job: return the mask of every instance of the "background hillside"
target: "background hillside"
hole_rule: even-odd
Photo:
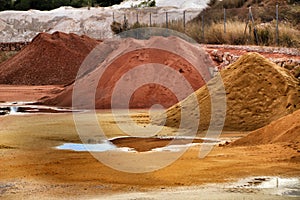
[[[0,11],[3,10],[27,10],[31,9],[44,10],[51,10],[63,6],[82,7],[89,6],[87,5],[94,6],[103,6],[101,7],[110,6],[115,4],[119,4],[123,0],[41,0],[0,0]]]

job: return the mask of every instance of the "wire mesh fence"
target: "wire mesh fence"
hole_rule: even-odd
[[[159,27],[171,29],[184,33],[201,43],[222,44],[248,44],[297,47],[300,47],[300,29],[297,16],[293,16],[284,8],[279,7],[277,6],[261,7],[235,8],[229,9],[209,9],[201,12],[194,10],[186,10],[181,12],[169,10],[157,10],[151,9],[133,10],[123,13],[114,13],[113,21],[121,24],[125,24],[124,30],[143,27]]]

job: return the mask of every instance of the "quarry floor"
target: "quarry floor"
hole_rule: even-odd
[[[145,173],[127,173],[110,168],[97,160],[88,152],[80,152],[65,150],[58,150],[53,148],[64,143],[81,143],[74,122],[72,113],[46,113],[38,114],[10,115],[0,117],[1,128],[0,133],[0,199],[160,199],[167,194],[176,199],[251,199],[255,198],[266,199],[296,199],[296,198],[270,194],[262,190],[242,189],[233,188],[224,190],[225,185],[248,177],[299,177],[300,145],[292,145],[283,143],[242,147],[220,146],[216,145],[212,151],[203,159],[199,159],[199,146],[192,146],[178,159],[170,165],[156,171]],[[34,101],[46,95],[50,95],[60,90],[60,86],[40,86],[36,87],[14,86],[0,86],[1,94],[0,101]],[[97,117],[108,139],[124,135],[117,125],[110,111],[97,111]],[[125,162],[128,158],[124,152],[116,152],[112,155],[108,152],[102,152],[101,156],[116,162]],[[145,124],[149,118],[147,111],[139,110],[132,113],[133,120],[140,124]],[[223,132],[220,137],[235,139],[248,133],[236,132]],[[169,152],[160,152],[156,154],[158,159],[168,156]],[[174,131],[169,128],[164,129],[166,136]],[[139,163],[146,166],[152,164],[151,160]],[[10,92],[15,90],[15,96]],[[91,123],[87,121],[87,127]]]

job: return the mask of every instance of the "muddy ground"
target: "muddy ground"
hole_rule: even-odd
[[[0,195],[1,199],[112,199],[161,199],[162,195],[177,195],[173,199],[231,199],[238,198],[251,199],[255,198],[272,199],[280,199],[293,198],[277,195],[267,194],[262,191],[250,190],[236,190],[230,191],[222,189],[223,186],[207,186],[207,184],[232,182],[244,178],[254,176],[299,177],[300,173],[298,159],[300,150],[298,146],[293,146],[284,143],[242,147],[216,146],[210,154],[203,159],[198,158],[200,145],[192,146],[180,158],[170,165],[157,171],[146,173],[128,173],[115,170],[101,163],[88,152],[78,152],[66,150],[58,150],[53,148],[64,143],[80,143],[81,141],[76,131],[72,113],[48,114],[38,114],[10,115],[0,117],[1,128],[0,133]],[[42,96],[51,94],[54,87],[9,87],[5,86],[0,88],[1,94],[1,101],[33,101]],[[124,135],[116,125],[116,122],[109,111],[97,112],[98,120],[108,139]],[[101,156],[115,162],[126,162],[130,156],[123,152],[102,152]],[[149,122],[149,117],[147,111],[138,111],[132,112],[132,118],[142,126]],[[222,133],[221,138],[228,138],[235,139],[248,133]],[[157,152],[156,159],[167,157],[171,152]],[[146,166],[153,164],[151,160],[136,163]],[[171,128],[166,128],[162,131],[167,135],[175,131]],[[94,137],[98,134],[87,129],[88,137]],[[12,89],[19,92],[14,98],[11,92]],[[21,91],[33,95],[24,95]],[[85,125],[90,126],[88,119]],[[39,91],[35,95],[33,91]]]
[[[16,85],[17,86],[11,85],[0,85],[0,102],[34,102],[44,97],[56,95],[63,89],[63,86],[48,85],[46,86],[32,86],[22,85],[24,86]]]

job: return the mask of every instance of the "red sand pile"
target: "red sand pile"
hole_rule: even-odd
[[[161,67],[162,71],[158,72],[157,68],[157,64],[167,66],[166,68],[174,70],[179,77],[182,77],[190,83],[193,92],[205,84],[204,79],[208,80],[211,78],[208,67],[214,67],[213,63],[208,54],[198,45],[191,44],[179,38],[175,37],[163,38],[165,37],[153,37],[148,40],[138,40],[130,38],[119,40],[108,40],[103,42],[96,48],[100,55],[107,54],[105,61],[98,64],[98,68],[89,74],[84,76],[75,83],[80,88],[79,97],[85,97],[90,96],[95,99],[95,107],[99,109],[106,109],[111,108],[111,101],[112,93],[116,84],[125,73],[129,74],[126,78],[128,83],[132,86],[139,86],[132,95],[129,104],[131,108],[148,108],[155,104],[159,104],[168,107],[178,102],[178,100],[171,90],[165,87],[168,84],[163,83],[160,85],[156,83],[152,83],[141,85],[141,79],[155,75],[158,79],[162,79],[168,81],[173,86],[180,90],[183,95],[181,100],[190,94],[182,85],[178,83],[176,76],[170,74]],[[72,96],[73,86],[70,86],[60,95],[55,98],[44,101],[44,104],[63,106],[72,106]],[[117,93],[117,102],[113,105],[119,108],[124,108],[129,107],[124,102],[123,94],[128,91],[122,91]],[[142,73],[126,73],[138,66],[143,66],[150,63]],[[90,89],[91,85],[97,85],[97,91],[95,96]],[[89,104],[82,102],[81,108],[89,108]],[[197,66],[201,68],[202,74],[193,66]],[[102,75],[102,70],[107,66]],[[172,51],[167,49],[172,47]],[[90,61],[94,65],[94,61]]]
[[[300,92],[299,81],[287,70],[276,65],[257,53],[247,53],[241,57],[234,63],[220,73],[223,81],[226,94],[226,114],[224,130],[229,130],[246,131],[258,129],[300,108]],[[196,114],[195,107],[198,103],[200,111],[199,131],[207,130],[211,119],[211,105],[210,94],[206,85],[195,92],[199,102],[195,102],[192,98],[187,98],[181,102],[173,106],[166,111],[167,116],[166,126],[175,127],[179,127],[181,116],[181,109],[185,109],[190,117]],[[225,95],[224,92],[220,92],[223,84],[216,84],[216,77],[209,81],[208,85],[213,88],[212,93],[216,98],[220,98]],[[155,124],[164,125],[164,116],[157,116],[153,119]],[[189,120],[189,116],[185,120],[187,124],[195,123]]]
[[[29,85],[62,85],[71,83],[76,77],[79,68],[84,59],[99,42],[86,36],[80,36],[73,34],[67,34],[59,32],[56,32],[51,35],[47,33],[41,33],[35,37],[30,45],[29,45],[16,55],[10,59],[0,64],[0,84]]]
[[[300,110],[299,110],[287,116],[281,118],[275,121],[264,127],[250,133],[247,136],[240,139],[232,143],[231,145],[235,146],[248,145],[258,145],[263,144],[278,143],[282,142],[299,144],[300,146]]]

